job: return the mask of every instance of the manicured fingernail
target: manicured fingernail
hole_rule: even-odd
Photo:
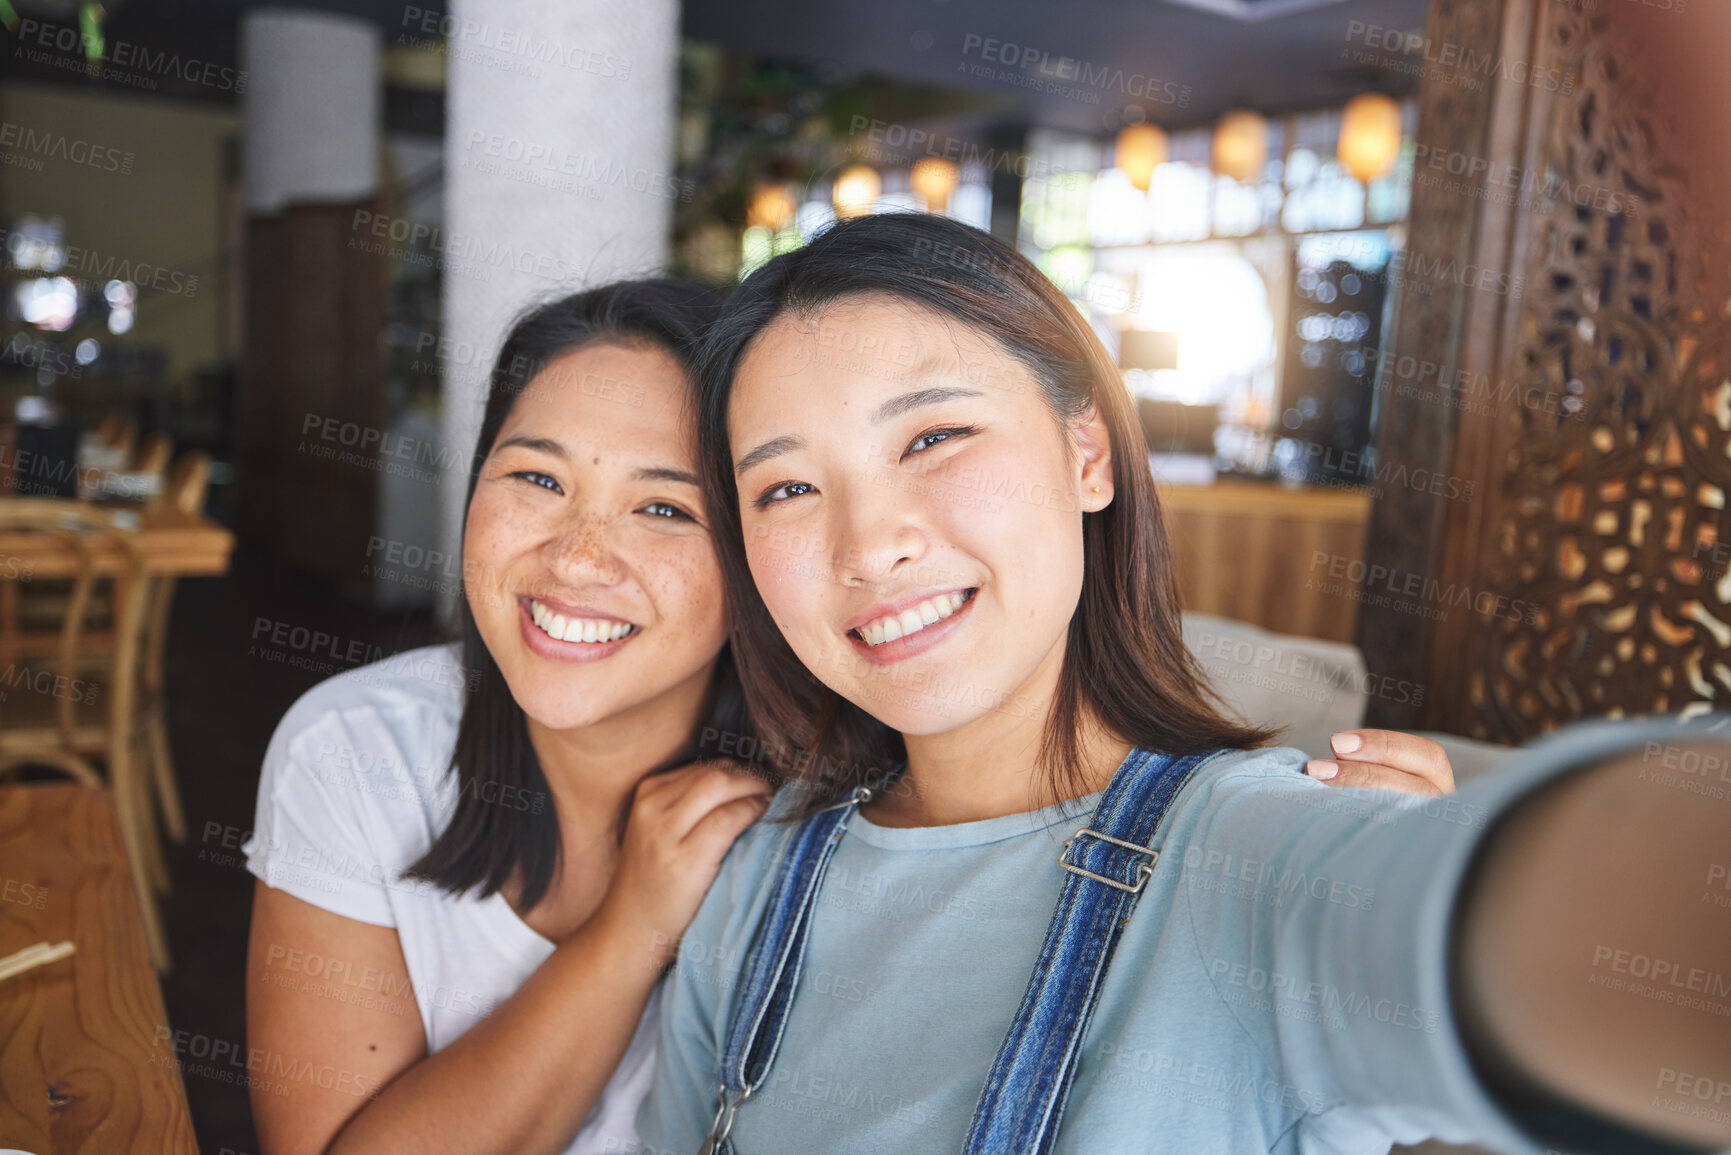
[[[1306,774],[1321,780],[1331,779],[1337,775],[1340,768],[1337,763],[1323,760],[1312,760],[1306,763]]]
[[[1363,741],[1361,736],[1352,732],[1343,732],[1333,736],[1331,740],[1331,747],[1338,754],[1344,754],[1356,751],[1362,747]]]

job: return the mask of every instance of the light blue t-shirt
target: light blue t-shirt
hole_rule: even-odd
[[[1504,772],[1441,799],[1327,787],[1302,775],[1304,753],[1284,748],[1221,754],[1199,768],[1171,806],[1153,841],[1163,853],[1117,949],[1086,1039],[1056,1145],[1057,1152],[1375,1152],[1428,1137],[1533,1151],[1473,1075],[1449,1008],[1445,934],[1466,863],[1492,816],[1556,767]],[[1064,878],[1057,856],[1097,798],[1049,809],[945,827],[885,828],[853,814],[816,903],[803,978],[770,1079],[738,1112],[731,1136],[738,1154],[960,1152],[987,1072],[1023,995]],[[663,1040],[652,1090],[638,1118],[641,1153],[696,1152],[714,1116],[721,1050],[737,979],[793,827],[765,821],[740,838],[688,933],[663,993]]]

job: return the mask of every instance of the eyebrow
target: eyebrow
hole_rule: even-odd
[[[887,400],[870,415],[869,420],[872,424],[877,424],[910,411],[914,409],[962,397],[976,397],[981,395],[977,390],[950,386],[914,390]]]
[[[495,447],[495,451],[511,447],[521,447],[550,454],[569,461],[570,456],[566,449],[558,442],[548,438],[514,435],[498,442]]]
[[[804,447],[805,443],[803,439],[789,435],[784,435],[762,443],[740,458],[735,465],[736,474],[742,473],[755,466],[775,457]]]
[[[640,467],[633,472],[633,479],[648,481],[663,481],[686,484],[696,487],[700,486],[699,478],[689,472],[665,467]]]
[[[869,415],[868,422],[875,425],[918,408],[958,398],[982,396],[979,391],[960,387],[931,387],[908,392],[887,400]],[[804,440],[788,434],[762,443],[740,458],[735,466],[735,473],[739,474],[767,460],[805,446]]]
[[[548,438],[517,435],[501,440],[496,447],[496,451],[511,447],[519,447],[548,453],[569,462],[571,455],[560,442]],[[691,472],[664,466],[642,466],[633,471],[633,479],[643,481],[664,481],[700,487],[699,479]]]

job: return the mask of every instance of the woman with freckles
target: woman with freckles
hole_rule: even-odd
[[[467,493],[458,639],[328,679],[304,695],[280,722],[265,759],[248,867],[257,875],[248,968],[248,1038],[256,1126],[265,1155],[329,1152],[619,1152],[636,1146],[634,1117],[650,1078],[658,1038],[656,984],[730,845],[765,809],[769,778],[788,761],[728,768],[717,755],[757,751],[731,650],[726,596],[699,484],[689,357],[719,301],[707,288],[655,279],[593,289],[533,310],[507,335],[492,377]],[[1362,747],[1339,778],[1435,795],[1453,784],[1439,747],[1422,739],[1359,730]]]
[[[1700,880],[1731,842],[1731,812],[1650,782],[1640,760],[1651,747],[1726,750],[1725,738],[1669,720],[1597,724],[1557,736],[1447,801],[1366,791],[1335,807],[1300,753],[1219,712],[1182,640],[1172,562],[1138,424],[1116,369],[1085,319],[1028,260],[978,230],[921,213],[847,220],[757,270],[733,293],[699,352],[699,428],[706,504],[733,617],[730,641],[752,716],[771,749],[809,752],[764,819],[740,836],[691,925],[661,1000],[661,1054],[639,1121],[642,1153],[1374,1152],[1432,1137],[1514,1151],[1688,1151],[1731,1142],[1731,1124],[1686,1098],[1731,1083],[1731,1033],[1716,1012],[1633,995],[1611,979],[1616,947],[1704,975],[1731,976],[1731,932],[1700,912]],[[863,347],[911,349],[897,375],[815,361],[836,328]],[[1025,500],[972,501],[1006,477],[1021,481]]]

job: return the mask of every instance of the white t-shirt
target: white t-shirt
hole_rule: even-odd
[[[448,1045],[514,992],[555,949],[553,943],[525,924],[500,893],[485,899],[453,895],[427,881],[400,877],[448,825],[458,797],[456,776],[449,768],[467,678],[454,644],[417,649],[328,679],[305,693],[281,719],[264,757],[253,833],[244,847],[250,871],[269,885],[338,915],[397,930],[430,1053]],[[652,1078],[658,1032],[657,990],[618,1069],[568,1149],[566,1155],[594,1155],[635,1149],[635,1114]],[[286,983],[355,1005],[380,999],[382,977],[283,946],[267,960]],[[553,806],[551,798],[486,785],[485,800],[524,811]]]

